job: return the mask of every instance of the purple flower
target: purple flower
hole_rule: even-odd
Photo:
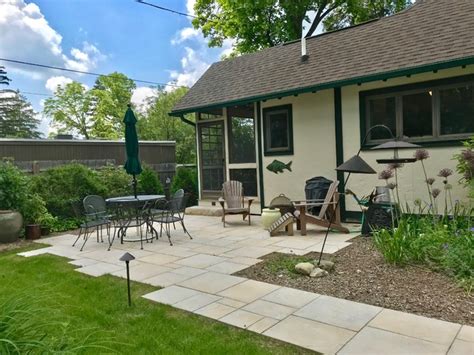
[[[448,168],[445,168],[441,170],[440,171],[438,174],[439,177],[443,177],[446,178],[452,175],[453,173],[453,171],[452,170]]]
[[[427,184],[432,185],[433,185],[433,184],[435,181],[435,179],[433,178],[428,178],[426,181]]]
[[[394,170],[400,168],[404,167],[403,166],[403,164],[401,163],[392,163],[388,165],[388,167],[390,170]]]
[[[437,188],[435,188],[432,190],[432,194],[433,198],[435,198],[436,199],[439,195],[441,192],[441,190]]]
[[[419,161],[424,160],[429,158],[430,156],[428,151],[424,149],[419,149],[415,151],[414,156],[418,162]]]
[[[379,173],[379,179],[382,180],[387,180],[393,177],[394,176],[393,171],[389,170],[390,169],[385,169]]]
[[[471,149],[466,149],[468,150],[464,150],[461,152],[461,156],[465,161],[470,162],[474,161],[474,151]]]

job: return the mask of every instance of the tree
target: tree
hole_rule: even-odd
[[[102,75],[98,77],[92,90],[92,94],[96,99],[97,104],[94,111],[94,118],[96,122],[101,122],[107,126],[103,128],[108,131],[107,137],[111,138],[118,138],[123,137],[124,133],[123,123],[124,113],[126,112],[127,106],[130,102],[133,91],[136,87],[135,82],[122,73],[115,72],[107,75]]]
[[[324,20],[324,26],[325,30],[335,30],[365,22],[374,19],[380,18],[394,14],[408,7],[413,2],[410,0],[351,0],[344,3],[333,11],[333,13],[328,18]]]
[[[193,20],[194,27],[201,29],[205,37],[209,38],[209,47],[221,47],[225,39],[235,39],[233,55],[253,52],[289,41],[301,38],[303,21],[309,26],[306,37],[313,35],[320,24],[324,23],[326,29],[339,28],[348,24],[358,23],[379,16],[383,16],[406,7],[410,2],[401,0],[238,0],[197,0],[194,9],[197,17]],[[314,18],[307,15],[310,11],[314,14]]]
[[[93,111],[95,107],[95,99],[89,90],[87,90],[80,82],[73,82],[58,87],[53,97],[46,100],[44,106],[44,112],[47,116],[52,117],[54,127],[58,128],[58,132],[76,132],[80,134],[86,139],[93,137],[102,137],[103,125],[96,122],[93,117]]]
[[[144,115],[138,119],[138,134],[140,139],[149,140],[176,140],[176,159],[178,163],[194,163],[196,154],[195,151],[195,132],[193,127],[183,122],[178,118],[169,116],[169,113],[177,102],[181,99],[188,90],[187,88],[179,88],[170,92],[162,91],[155,97],[151,98],[149,107]],[[193,118],[187,117],[191,120]]]
[[[0,137],[19,138],[40,138],[41,134],[38,130],[38,126],[40,122],[37,118],[37,114],[33,109],[31,105],[24,96],[20,95],[19,92],[12,90],[2,90],[0,93]]]
[[[9,82],[12,80],[7,77],[7,73],[4,66],[0,66],[0,84],[7,85],[9,85]]]

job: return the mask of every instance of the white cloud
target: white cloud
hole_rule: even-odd
[[[95,68],[98,62],[105,58],[96,46],[86,42],[82,43],[82,48],[72,48],[69,54],[65,54],[61,45],[62,37],[56,30],[51,27],[38,6],[34,2],[27,3],[23,0],[1,0],[0,5],[0,31],[1,35],[0,46],[0,55],[3,57],[34,62],[80,70],[89,70]],[[34,79],[43,79],[50,70],[14,64],[9,64],[9,70]]]
[[[52,92],[53,93],[57,90],[58,86],[64,86],[69,83],[73,81],[71,78],[63,76],[53,76],[48,79],[45,84],[45,88]]]
[[[180,44],[190,39],[195,38],[199,40],[204,40],[204,38],[202,35],[201,31],[193,28],[194,27],[185,27],[178,32],[175,38],[171,40],[172,45]]]
[[[170,76],[174,84],[181,86],[192,86],[207,69],[210,65],[209,60],[205,57],[205,53],[202,51],[196,51],[189,47],[185,47],[186,54],[181,60],[181,70],[179,71],[176,70],[170,71]]]
[[[144,112],[145,112],[149,105],[148,98],[153,97],[158,95],[158,91],[156,88],[146,87],[137,87],[133,92],[132,94],[131,101],[139,111]]]

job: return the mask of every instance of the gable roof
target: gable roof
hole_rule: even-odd
[[[418,0],[415,5],[397,14],[341,30],[322,34],[307,39],[307,52],[310,56],[306,62],[301,62],[300,40],[265,49],[258,52],[214,63],[201,77],[183,98],[174,107],[172,114],[179,114],[196,111],[203,108],[221,106],[253,101],[363,82],[474,63],[474,0]]]

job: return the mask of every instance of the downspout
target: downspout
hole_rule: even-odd
[[[340,86],[339,87],[334,88],[334,104],[335,126],[335,132],[336,154],[336,166],[341,165],[344,161],[343,138],[343,130],[342,107],[342,95]],[[344,173],[337,170],[337,179],[340,183],[338,189],[339,194],[340,192],[340,200],[339,204],[341,212],[341,219],[344,221],[347,215],[345,206],[344,183]]]

